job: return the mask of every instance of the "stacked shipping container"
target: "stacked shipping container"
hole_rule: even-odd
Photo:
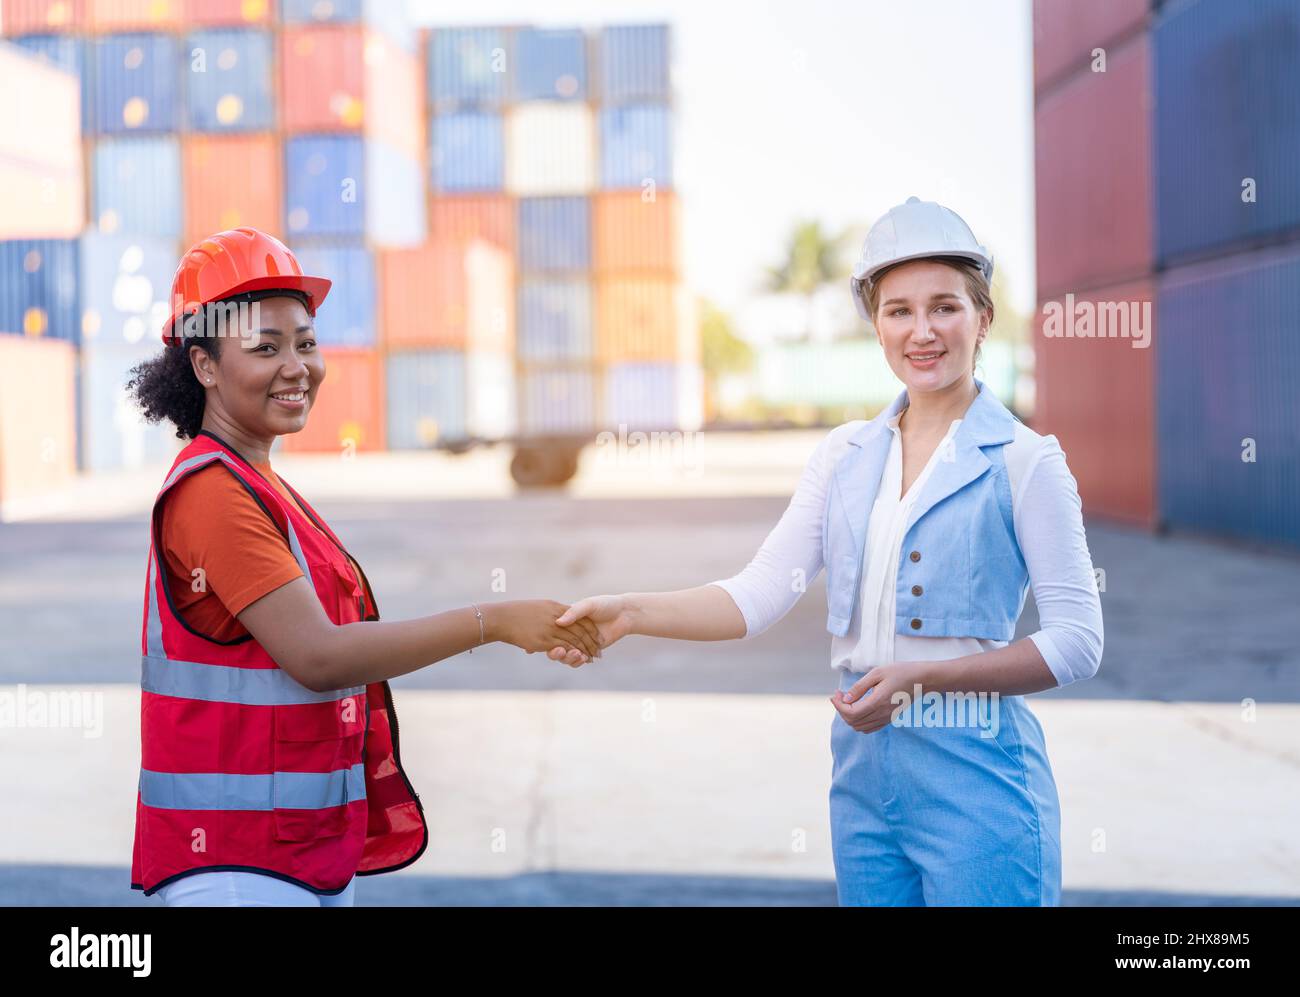
[[[1061,303],[1083,318],[1088,304],[1130,321],[1129,335],[1049,336],[1058,328],[1040,306],[1037,338],[1038,428],[1061,437],[1088,512],[1134,522],[1300,546],[1300,403],[1279,362],[1294,326],[1283,303],[1300,291],[1300,185],[1293,164],[1300,141],[1300,11],[1286,0],[1240,5],[1214,0],[1181,0],[1158,5],[1139,0],[1070,5],[1038,0],[1034,4],[1039,304]],[[1118,305],[1153,306],[1158,333],[1145,321],[1143,344],[1131,333],[1141,311],[1119,312]]]

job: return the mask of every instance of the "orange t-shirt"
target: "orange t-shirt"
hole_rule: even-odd
[[[249,631],[235,618],[250,604],[303,574],[282,533],[254,498],[229,471],[214,464],[188,475],[167,493],[159,533],[169,590],[177,610],[193,630],[223,642],[246,635]],[[252,465],[294,508],[299,506],[266,462]],[[357,564],[349,557],[358,585],[362,585]]]

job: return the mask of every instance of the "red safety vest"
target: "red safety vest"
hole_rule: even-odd
[[[312,507],[282,479],[297,503],[296,508],[220,438],[203,430],[178,455],[153,505],[142,639],[141,763],[131,885],[148,895],[175,879],[198,871],[235,870],[264,873],[324,894],[339,894],[354,876],[393,871],[413,863],[427,847],[428,833],[421,802],[401,766],[397,718],[388,681],[318,693],[293,680],[250,634],[222,643],[194,632],[175,610],[158,553],[163,499],[179,480],[215,462],[235,476],[275,523],[315,591],[328,617],[337,625],[380,617],[365,573],[360,588],[341,543]]]

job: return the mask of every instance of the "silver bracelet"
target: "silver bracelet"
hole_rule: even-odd
[[[476,617],[479,623],[480,631],[480,641],[478,646],[481,646],[485,641],[484,617],[476,604],[472,604]],[[469,648],[469,653],[473,653],[473,648]]]

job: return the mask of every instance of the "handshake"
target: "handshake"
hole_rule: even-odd
[[[519,647],[529,653],[545,651],[550,659],[576,667],[601,656],[604,649],[632,631],[634,622],[634,607],[628,597],[621,595],[605,595],[587,598],[568,606],[551,600],[528,600],[483,605],[485,641],[501,641]]]

